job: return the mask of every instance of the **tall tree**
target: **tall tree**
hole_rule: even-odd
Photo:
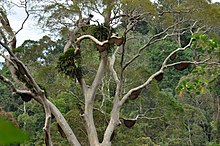
[[[80,113],[84,120],[85,127],[88,137],[89,144],[92,146],[110,146],[114,130],[121,124],[120,110],[128,100],[135,100],[152,82],[155,79],[159,81],[163,79],[164,73],[167,68],[173,67],[178,70],[183,70],[190,65],[196,65],[208,62],[206,57],[201,60],[185,60],[175,61],[176,56],[179,52],[187,50],[191,47],[195,37],[188,38],[183,44],[180,36],[185,34],[187,36],[199,33],[206,33],[210,27],[215,27],[208,23],[204,23],[205,19],[201,18],[201,13],[208,15],[215,14],[219,18],[219,8],[215,5],[210,4],[204,0],[196,1],[181,1],[182,3],[175,4],[168,6],[158,3],[154,4],[147,0],[113,0],[71,1],[59,2],[54,0],[46,4],[41,1],[44,5],[42,7],[43,15],[40,15],[39,20],[44,27],[62,32],[69,31],[67,41],[63,48],[64,54],[59,58],[58,69],[72,79],[76,79],[81,88],[82,94],[84,98],[83,105],[79,106]],[[65,136],[70,144],[78,146],[81,145],[77,138],[61,113],[57,108],[47,97],[43,88],[37,84],[31,73],[23,62],[19,58],[16,54],[16,34],[21,30],[14,32],[7,17],[7,10],[1,9],[0,13],[1,27],[0,29],[1,39],[0,45],[10,54],[6,57],[2,51],[1,54],[5,59],[6,65],[11,73],[12,79],[9,79],[0,74],[0,80],[7,84],[12,91],[21,96],[24,101],[34,100],[41,104],[45,112],[45,123],[43,129],[45,133],[45,145],[53,145],[50,131],[52,114],[54,116],[58,124],[59,129]],[[128,72],[134,74],[132,69],[137,66],[136,61],[142,58],[142,55],[149,46],[173,36],[178,36],[178,46],[169,52],[156,71],[140,82],[130,85]],[[106,118],[107,126],[104,132],[102,141],[99,140],[97,130],[94,119],[94,110],[98,95],[99,88],[103,97],[102,102],[105,103],[105,93],[100,86],[103,82],[106,71],[114,82],[114,92],[111,93],[112,101],[111,99],[112,107],[108,113],[99,108],[109,118]],[[158,27],[156,33],[149,32],[145,37],[138,37],[133,31],[139,22],[144,22],[157,23]],[[85,59],[88,52],[95,52],[93,57],[98,62],[98,66],[95,72],[88,72],[93,75],[88,77],[86,73],[88,70],[85,65],[92,63]],[[137,114],[136,118],[132,119],[124,119],[124,123],[129,127],[133,126],[137,120],[145,117],[145,115]],[[90,25],[92,21],[97,22],[93,15],[97,12],[104,21],[95,25]],[[136,46],[138,48],[129,48],[130,42],[133,38],[141,41],[140,45]],[[28,0],[21,3],[27,14],[27,19],[30,14],[28,8]],[[212,12],[206,13],[209,8],[213,8],[216,12]],[[119,26],[122,20],[124,26]],[[114,33],[118,31],[119,35]],[[143,76],[137,77],[142,78]]]

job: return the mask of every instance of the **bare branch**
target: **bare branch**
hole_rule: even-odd
[[[189,42],[185,47],[181,48],[179,48],[170,53],[166,58],[162,64],[161,70],[162,69],[163,71],[163,68],[166,64],[169,58],[175,53],[179,51],[183,51],[190,47],[194,39],[192,37]],[[193,35],[192,28],[196,25],[197,21],[190,27],[191,29],[190,30]],[[196,30],[199,31],[199,30],[200,29]]]
[[[107,64],[107,50],[101,53],[101,61],[95,77],[91,86],[92,95],[93,93],[94,95],[97,90],[99,84],[104,74],[105,69]],[[95,97],[93,94],[93,98]]]
[[[90,16],[86,18],[82,18],[81,14],[79,14],[79,18],[75,23],[75,28],[70,32],[69,39],[64,47],[64,52],[65,52],[71,47],[74,42],[75,44],[76,39],[76,35],[79,31],[80,29],[86,26],[89,26],[90,22],[91,18],[92,20],[93,15]]]
[[[100,108],[103,113],[102,107],[103,108],[105,100],[106,100],[106,96],[104,92],[104,79],[102,79],[101,94],[102,92],[102,101],[100,107]]]
[[[43,129],[45,132],[45,141],[46,145],[51,146],[52,146],[52,144],[50,132],[50,125],[51,113],[50,108],[47,102],[46,103],[46,98],[43,90],[40,89],[40,88],[32,77],[23,63],[15,57],[11,57],[11,61],[12,61],[16,68],[24,77],[26,76],[29,80],[25,82],[29,83],[30,80],[31,85],[36,89],[36,95],[31,92],[32,91],[17,90],[11,81],[6,78],[3,76],[0,77],[1,80],[8,84],[10,88],[11,88],[13,92],[17,93],[22,96],[22,94],[30,95],[32,97],[29,99],[33,98],[37,101],[43,105],[45,113],[45,125]]]
[[[170,64],[165,65],[164,68],[166,68],[174,66],[180,64],[191,64],[198,65],[202,64],[211,65],[220,65],[220,63],[218,62],[207,62],[211,59],[209,58],[207,59],[206,59],[202,61],[199,62],[195,61],[183,61],[177,62]]]
[[[133,62],[140,56],[142,51],[147,47],[159,41],[166,39],[166,38],[177,34],[166,34],[164,37],[160,38],[158,38],[158,37],[166,33],[169,29],[173,28],[180,23],[185,22],[183,21],[180,22],[176,23],[168,27],[163,31],[155,35],[148,40],[148,42],[139,49],[137,54],[132,57],[134,58],[132,58],[126,63],[125,64],[122,69],[123,71]],[[156,39],[157,37],[158,39]]]
[[[114,52],[111,57],[108,57],[109,65],[110,70],[116,83],[116,89],[115,98],[113,102],[113,108],[112,108],[110,121],[108,127],[107,126],[106,130],[104,134],[104,138],[103,141],[101,145],[106,145],[110,140],[111,136],[113,132],[112,128],[113,130],[119,123],[120,125],[119,114],[119,102],[121,86],[121,83],[116,72],[114,68],[115,60],[116,53],[117,53],[120,47],[118,47]]]
[[[193,39],[191,38],[188,44],[184,47],[183,48],[179,48],[175,50],[168,55],[164,61],[162,65],[162,68],[165,66],[169,58],[175,53],[179,51],[183,51],[187,49],[187,48],[191,46]]]
[[[23,29],[24,25],[28,19],[30,15],[27,8],[27,2],[28,4],[27,0],[25,0],[23,5],[25,6],[23,6],[25,9],[26,16],[24,20],[25,21],[23,21],[21,26],[19,30],[18,29],[16,33],[15,31],[15,36],[14,37]]]
[[[169,58],[175,53],[179,51],[183,51],[190,47],[191,43],[192,45],[193,38],[191,38],[189,42],[185,47],[181,48],[179,48],[170,53],[166,58],[163,63],[159,71],[158,71],[150,76],[147,81],[143,83],[143,84],[132,89],[127,92],[121,100],[120,103],[120,105],[121,107],[128,98],[131,94],[139,90],[140,90],[146,86],[158,75],[164,72],[164,70],[166,66],[166,64]],[[191,31],[192,29],[196,24],[198,22],[195,22],[191,27]],[[192,30],[191,33],[193,33]],[[174,63],[173,65],[175,65]]]
[[[180,14],[187,13],[191,13],[196,11],[200,9],[194,9],[196,8],[192,9],[180,10],[179,11],[177,10],[172,10],[162,11],[157,14],[162,15],[167,13],[170,13],[175,14],[173,13]],[[159,11],[160,11],[160,10],[159,9]]]
[[[108,43],[108,40],[102,42],[97,39],[94,37],[90,35],[84,35],[82,36],[78,38],[77,37],[76,44],[79,44],[82,40],[87,39],[89,39],[96,43],[98,45],[102,46],[106,43]]]
[[[144,114],[138,114],[134,120],[142,119],[153,120],[160,119],[164,117],[165,116],[155,117],[153,118],[145,116]]]
[[[45,113],[45,123],[43,129],[45,133],[45,144],[48,146],[53,146],[50,132],[51,118],[51,110],[49,104],[47,99],[46,101],[46,98],[41,99],[43,100],[43,105]]]
[[[116,84],[120,83],[120,81],[114,68],[115,60],[116,53],[117,53],[120,48],[121,47],[117,47],[117,48],[114,52],[111,57],[108,58],[109,62],[109,67],[111,72],[112,72],[114,80],[115,80]]]
[[[35,97],[37,96],[30,91],[26,90],[21,90],[16,88],[14,84],[13,85],[12,81],[2,75],[0,75],[0,80],[7,84],[12,92],[15,93],[19,94],[19,95],[23,94],[27,94],[34,98],[36,100],[40,103],[43,102],[39,99],[41,98]]]

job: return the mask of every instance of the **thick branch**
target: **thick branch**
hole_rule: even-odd
[[[105,51],[101,53],[101,61],[95,77],[92,84],[91,88],[92,94],[96,95],[94,94],[96,93],[99,83],[100,85],[101,80],[103,77],[105,69],[107,65],[107,51]],[[92,100],[94,100],[93,98]]]
[[[117,47],[117,48],[112,55],[113,56],[108,58],[109,62],[109,66],[110,70],[113,75],[114,81],[115,79],[116,84],[120,82],[120,81],[116,72],[114,68],[115,60],[116,53],[117,53],[120,48],[121,47]]]
[[[79,77],[81,78],[77,78],[78,81],[82,89],[84,96],[86,94],[89,88],[88,87],[83,77]]]
[[[64,48],[64,52],[65,52],[70,48],[73,43],[75,38],[77,37],[75,37],[76,33],[81,29],[77,27],[71,32],[70,31],[69,39],[65,45]]]
[[[7,39],[1,27],[0,29],[0,34],[3,40],[4,44],[7,44]]]
[[[133,88],[126,93],[123,97],[120,102],[120,105],[121,107],[128,98],[131,94],[131,93],[141,89],[148,85],[155,77],[161,73],[163,73],[163,70],[160,70],[150,76],[147,81],[143,83],[143,84],[134,88]]]
[[[76,21],[75,27],[71,33],[70,31],[69,39],[64,47],[64,52],[65,52],[71,47],[74,42],[75,44],[76,39],[76,35],[80,30],[82,28],[89,25],[90,21],[91,20],[93,16],[89,16],[88,18],[82,18],[81,14],[80,14],[79,18],[80,16],[79,20]]]
[[[115,128],[118,124],[120,124],[119,116],[119,112],[120,108],[118,105],[119,105],[120,97],[121,87],[121,83],[116,72],[114,68],[115,60],[115,58],[116,54],[120,47],[118,47],[114,52],[111,57],[108,58],[109,62],[109,67],[114,79],[116,83],[116,89],[115,98],[113,102],[113,108],[112,108],[110,121],[106,130],[104,134],[103,142],[102,142],[101,146],[106,146],[110,145],[111,141],[110,143],[111,136]]]
[[[102,46],[106,43],[108,43],[108,40],[102,42],[97,39],[91,35],[84,35],[82,36],[78,38],[77,37],[76,44],[79,44],[82,40],[87,39],[89,39],[96,43],[98,45]]]
[[[4,29],[8,34],[10,37],[11,41],[8,43],[10,43],[10,47],[13,49],[14,48],[16,48],[16,40],[15,35],[11,27],[8,19],[6,14],[4,14],[6,13],[2,11],[4,10],[0,10],[0,15],[1,13],[0,18],[0,20],[2,25]]]
[[[55,117],[57,122],[62,129],[66,136],[71,146],[81,146],[81,145],[77,139],[75,135],[67,122],[60,111],[59,111],[55,105],[48,100],[47,101],[50,107],[51,112]]]

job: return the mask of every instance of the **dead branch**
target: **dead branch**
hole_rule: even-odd
[[[159,37],[165,34],[166,33],[168,32],[167,31],[173,28],[180,23],[185,22],[183,21],[180,22],[178,22],[168,27],[163,31],[155,35],[148,40],[148,42],[139,49],[137,54],[133,56],[130,60],[123,65],[122,70],[123,71],[133,62],[140,56],[142,51],[147,47],[159,41],[166,39],[166,38],[177,34],[166,34],[166,35],[161,38],[158,38]],[[156,39],[157,37],[158,39]]]
[[[17,32],[15,32],[15,36],[14,37],[23,29],[24,25],[28,19],[30,15],[28,11],[27,4],[28,3],[27,0],[25,0],[24,3],[25,4],[22,4],[25,10],[26,16],[24,20],[21,25],[20,29],[17,30]]]

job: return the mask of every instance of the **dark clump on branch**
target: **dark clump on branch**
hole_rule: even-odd
[[[11,57],[11,59],[17,67],[17,71],[19,71],[23,76],[28,74],[26,69],[25,68],[25,67],[20,61],[13,57]]]
[[[18,80],[25,84],[25,86],[29,89],[34,92],[36,92],[34,89],[34,88],[30,81],[26,75],[26,72],[25,74],[20,70],[22,69],[19,69],[15,71],[15,74]]]
[[[110,138],[110,141],[112,141],[115,136],[115,132],[114,130]]]
[[[173,60],[171,61],[175,60],[177,55],[176,52],[174,53],[170,56],[170,60]]]
[[[114,29],[110,31],[109,29],[102,24],[98,25],[91,25],[86,28],[85,29],[85,33],[88,34],[92,35],[93,36],[100,41],[104,41],[108,39],[114,31]]]
[[[143,88],[139,89],[135,91],[134,91],[129,95],[129,99],[134,100],[139,96],[142,90],[142,89]]]
[[[129,120],[123,119],[124,123],[126,127],[130,128],[134,126],[136,122],[136,120]]]
[[[27,81],[27,80],[24,74],[23,75],[20,71],[16,70],[15,73],[15,74],[19,80],[20,81],[24,83],[28,82]]]
[[[158,81],[161,81],[163,78],[163,73],[158,74],[156,77],[155,75],[155,79]]]
[[[77,103],[76,104],[76,105],[81,115],[85,114],[84,113],[84,111],[81,104]]]
[[[187,68],[191,63],[180,63],[175,65],[174,64],[174,68],[180,71],[181,71]]]
[[[18,93],[16,94],[20,95],[21,99],[26,102],[28,102],[33,98],[34,98],[31,94],[25,93]]]
[[[123,41],[124,43],[124,38],[120,37],[119,37],[114,36],[110,38],[109,41],[110,44],[116,44],[118,46],[122,45]]]
[[[75,53],[75,49],[69,49],[69,50],[65,52],[66,53],[60,56],[58,61],[57,66],[58,71],[63,73],[68,76],[72,78],[78,78],[78,79],[82,77],[81,61],[81,57],[80,53]],[[78,52],[77,50],[76,52]]]
[[[94,43],[94,47],[97,48],[97,51],[102,52],[106,50],[109,52],[111,52],[110,48],[114,45],[120,46],[124,42],[124,38],[122,37],[118,37],[117,35],[111,36],[115,33],[115,29],[113,28],[110,29],[105,26],[103,25],[105,24],[102,24],[98,25],[91,25],[85,28],[83,34],[88,34],[93,36],[98,40],[102,42],[105,41],[107,42],[101,45]]]
[[[109,47],[109,43],[106,43],[102,45],[102,46],[97,44],[97,50],[100,52],[104,52],[102,51],[108,50]]]
[[[112,32],[109,31],[108,28],[103,25],[96,25],[98,26],[93,26],[92,31],[93,34],[92,35],[100,41],[104,41],[108,39]]]
[[[107,41],[109,42],[107,42],[102,45],[97,44],[96,46],[98,51],[101,52],[105,51],[105,50],[109,51],[109,48],[114,45],[116,44],[118,46],[122,45],[123,41],[124,43],[124,38],[122,37],[113,36]]]
[[[57,127],[60,134],[63,138],[67,138],[67,137],[60,125],[57,123]]]
[[[47,99],[48,95],[48,94],[45,86],[39,83],[37,84],[40,88],[40,89],[44,91],[44,94]]]
[[[49,144],[49,135],[47,131],[45,131],[45,144],[48,146]]]

